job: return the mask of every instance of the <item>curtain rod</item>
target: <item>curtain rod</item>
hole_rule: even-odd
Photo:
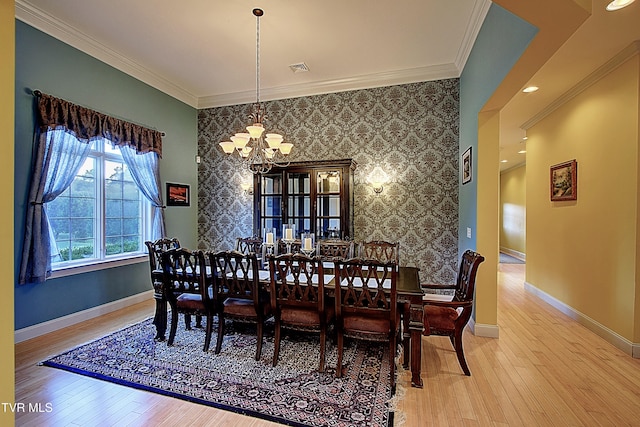
[[[40,97],[42,96],[42,92],[38,89],[36,89],[32,91],[33,96]],[[160,131],[162,137],[166,137],[166,133],[164,131]],[[142,125],[150,129],[152,129],[150,126]],[[121,119],[124,120],[129,120],[127,119]]]

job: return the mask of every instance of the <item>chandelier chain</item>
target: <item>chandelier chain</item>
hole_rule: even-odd
[[[260,94],[260,16],[256,16],[256,75],[256,104],[259,104]]]

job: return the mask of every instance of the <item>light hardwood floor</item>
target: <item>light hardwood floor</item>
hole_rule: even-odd
[[[398,381],[405,394],[399,405],[405,427],[447,426],[640,426],[640,361],[623,353],[568,317],[523,290],[524,265],[501,264],[499,274],[498,309],[499,339],[481,338],[465,332],[465,353],[473,376],[463,376],[447,337],[423,337],[422,375],[425,385],[424,389],[409,388],[410,373],[402,373]],[[150,316],[154,302],[150,301],[16,345],[16,402],[39,403],[52,405],[52,412],[21,413],[16,416],[16,426],[248,426],[276,426],[276,424],[117,385],[37,365],[48,357]]]

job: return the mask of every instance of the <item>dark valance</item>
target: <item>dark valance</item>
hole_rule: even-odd
[[[88,142],[100,137],[107,139],[117,146],[128,146],[140,154],[154,152],[160,157],[162,156],[162,136],[161,132],[115,118],[46,94],[38,93],[37,123],[43,132],[49,129],[62,129],[72,134],[81,141]]]

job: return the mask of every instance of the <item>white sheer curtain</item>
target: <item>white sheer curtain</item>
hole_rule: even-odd
[[[42,282],[51,275],[51,257],[57,255],[55,244],[51,237],[49,221],[46,214],[44,203],[50,202],[67,189],[89,154],[91,144],[87,142],[82,142],[73,135],[62,130],[49,130],[41,133],[38,142],[29,198],[21,264],[19,276],[19,283]]]
[[[159,173],[159,157],[157,153],[151,152],[141,154],[127,146],[120,146],[120,148],[123,158],[129,169],[133,179],[139,189],[143,194],[152,204],[152,233],[151,240],[155,240],[165,236],[164,208],[162,198],[161,183]]]

